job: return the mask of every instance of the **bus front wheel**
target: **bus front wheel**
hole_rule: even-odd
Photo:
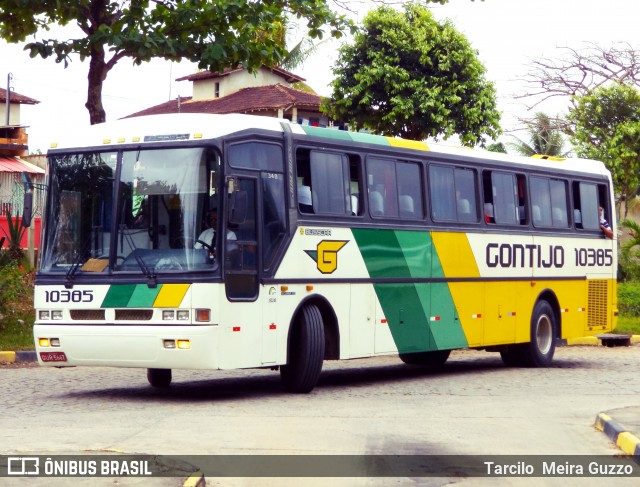
[[[324,327],[321,313],[317,306],[308,303],[302,309],[293,323],[288,348],[288,357],[287,364],[280,367],[281,379],[285,389],[291,392],[304,393],[310,392],[316,385],[320,375],[324,359],[325,345]]]
[[[147,378],[150,385],[154,387],[162,388],[166,388],[170,385],[172,378],[172,373],[171,369],[158,369],[148,368],[147,371]]]

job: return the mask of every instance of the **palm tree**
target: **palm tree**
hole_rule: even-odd
[[[543,155],[555,157],[565,157],[570,151],[563,151],[564,141],[561,131],[553,123],[550,116],[542,112],[537,112],[532,120],[524,121],[527,126],[529,134],[530,141],[526,142],[516,136],[512,136],[518,142],[508,142],[507,146],[523,156]]]
[[[622,279],[638,279],[640,276],[640,270],[639,261],[640,253],[634,248],[640,246],[640,224],[630,219],[624,219],[621,224],[621,226],[629,230],[629,239],[621,246],[620,259],[620,267],[622,271]]]
[[[287,48],[288,53],[284,59],[280,62],[280,67],[288,71],[292,71],[302,65],[311,56],[316,52],[319,47],[330,40],[330,37],[316,42],[308,35],[299,40],[293,47],[289,48],[288,45],[291,40],[297,33],[299,28],[295,20],[288,16],[284,15],[281,21],[281,29],[279,38],[279,42]],[[292,86],[303,91],[307,91],[315,94],[315,92],[310,86],[303,82],[298,82]]]

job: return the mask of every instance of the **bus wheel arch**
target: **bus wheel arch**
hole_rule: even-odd
[[[555,351],[556,344],[561,334],[561,323],[559,303],[555,294],[550,289],[545,289],[538,296],[531,311],[529,342],[512,345],[503,348],[500,352],[504,364],[508,366],[535,367],[547,367],[551,365]]]
[[[301,303],[294,314],[289,330],[287,342],[287,363],[280,367],[281,377],[285,389],[292,392],[306,393],[311,391],[315,386],[319,377],[324,359],[331,358],[338,352],[337,322],[334,311],[323,298],[310,298]]]

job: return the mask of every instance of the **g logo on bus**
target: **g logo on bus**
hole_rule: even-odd
[[[316,262],[318,271],[324,274],[331,274],[337,269],[338,263],[338,253],[349,241],[328,240],[324,240],[319,242],[316,250],[310,250],[304,251]]]

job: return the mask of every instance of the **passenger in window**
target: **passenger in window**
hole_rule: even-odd
[[[601,206],[599,209],[600,227],[603,232],[607,238],[613,239],[613,232],[610,225],[604,216],[604,210]]]

